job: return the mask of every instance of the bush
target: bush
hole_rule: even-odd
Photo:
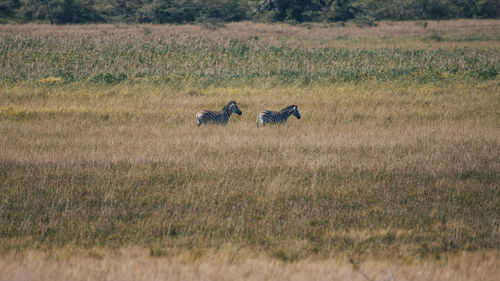
[[[225,22],[246,20],[285,21],[300,23],[306,21],[343,21],[356,19],[356,23],[362,26],[371,25],[376,20],[413,20],[463,18],[498,18],[500,14],[500,2],[496,0],[441,0],[437,1],[423,0],[271,0],[267,1],[249,0],[209,0],[205,1],[185,0],[103,0],[99,1],[91,0],[28,0],[24,1],[16,0],[1,0],[0,5],[0,19],[4,22],[8,20],[29,21],[47,21],[54,24],[100,22],[109,22],[180,23],[192,22],[221,21]]]
[[[118,83],[127,79],[127,75],[123,73],[120,73],[115,75],[108,73],[100,73],[91,77],[89,80],[94,83],[100,83],[113,84]]]

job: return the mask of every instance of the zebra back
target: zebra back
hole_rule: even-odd
[[[208,124],[210,123],[224,125],[228,123],[229,118],[233,112],[239,115],[243,114],[239,108],[238,108],[235,101],[231,101],[220,111],[216,111],[202,110],[196,114],[197,124],[198,126],[202,124]]]
[[[299,119],[301,118],[299,111],[298,113],[297,105],[293,105],[286,107],[280,111],[275,111],[265,110],[259,113],[257,117],[257,128],[259,125],[259,120],[263,127],[266,123],[277,124],[282,124],[286,123],[286,122],[289,117],[289,116],[293,114],[295,116]]]

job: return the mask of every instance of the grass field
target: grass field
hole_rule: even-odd
[[[31,280],[90,279],[203,279],[302,280],[311,278],[318,280],[494,280],[500,266],[500,21],[461,20],[433,22],[383,22],[371,28],[317,24],[293,26],[252,23],[236,23],[219,26],[91,25],[80,26],[2,25],[0,31],[0,280],[27,279]],[[220,109],[230,100],[236,100],[244,115],[231,117],[228,126],[196,126],[195,113],[203,109]],[[263,109],[277,110],[296,103],[303,119],[290,118],[286,126],[255,127],[256,114]],[[133,275],[122,274],[128,268]]]

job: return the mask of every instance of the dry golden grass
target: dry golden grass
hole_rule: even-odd
[[[32,281],[59,280],[132,280],[136,281],[147,280],[328,280],[409,280],[470,281],[474,280],[495,281],[500,273],[499,252],[475,253],[463,253],[448,257],[440,261],[410,261],[375,259],[361,262],[349,263],[347,258],[311,259],[288,263],[243,250],[199,250],[180,254],[170,257],[152,257],[148,252],[138,249],[123,249],[115,252],[97,250],[77,253],[68,250],[49,254],[44,252],[29,251],[18,254],[14,253],[0,256],[0,280],[28,280]]]
[[[272,24],[266,23],[242,22],[236,22],[213,26],[193,25],[162,25],[140,24],[133,25],[119,24],[104,24],[70,25],[63,26],[59,25],[28,24],[20,25],[2,24],[0,32],[14,32],[38,34],[42,36],[53,34],[71,34],[75,36],[98,34],[120,34],[131,36],[165,35],[216,38],[246,38],[254,36],[259,36],[275,38],[294,38],[301,39],[324,38],[332,38],[340,36],[366,37],[397,36],[426,36],[435,34],[442,35],[498,34],[500,30],[499,20],[464,20],[434,21],[425,21],[425,27],[424,22],[406,21],[395,22],[387,21],[378,22],[377,26],[360,28],[352,23],[348,23],[344,25],[337,24],[311,23],[300,25],[290,25],[279,23]],[[145,34],[144,27],[149,29]]]
[[[497,129],[498,115],[498,86],[491,81],[471,87],[466,85],[441,88],[422,86],[413,88],[387,87],[375,88],[376,83],[369,85],[349,85],[309,88],[280,88],[271,90],[230,88],[199,90],[195,96],[189,95],[190,91],[179,91],[144,85],[125,85],[69,91],[63,88],[53,88],[46,94],[47,89],[37,89],[18,87],[5,89],[0,100],[0,109],[3,116],[0,156],[3,161],[23,163],[55,163],[62,164],[80,162],[115,163],[125,162],[131,164],[152,162],[173,163],[195,169],[218,169],[247,164],[255,168],[264,163],[269,166],[314,168],[333,165],[339,168],[379,168],[410,167],[420,171],[454,170],[459,163],[447,155],[457,142],[484,142],[491,145],[485,152],[475,156],[489,157],[485,161],[493,171],[498,170],[496,143],[500,133]],[[221,128],[210,126],[195,127],[194,114],[201,109],[220,110],[230,99],[235,99],[243,112],[243,116],[232,116],[229,125]],[[303,118],[298,121],[292,116],[286,126],[257,129],[255,122],[258,112],[265,109],[278,110],[290,104],[298,104]],[[482,160],[464,159],[464,164],[471,169],[483,169],[479,166]],[[362,147],[380,154],[353,153]],[[405,158],[401,158],[399,147],[407,147]],[[432,151],[444,154],[438,158]]]
[[[152,280],[241,280],[493,280],[499,274],[500,208],[500,85],[498,81],[498,21],[462,21],[403,23],[381,22],[377,27],[361,28],[315,24],[298,26],[233,23],[224,27],[128,25],[69,26],[1,25],[0,36],[19,39],[18,46],[28,46],[17,53],[9,42],[3,41],[3,53],[8,59],[0,90],[0,280]],[[361,58],[362,68],[335,65],[342,79],[325,79],[320,84],[310,80],[338,73],[321,72],[323,46],[354,49],[343,58],[346,65],[351,57]],[[230,100],[236,100],[244,115],[231,117],[228,126],[196,126],[195,113],[201,109],[221,109]],[[171,59],[158,64],[140,63],[160,51],[159,34],[178,55],[185,55],[172,70],[185,67],[184,78],[169,73],[156,78],[155,68],[170,67]],[[297,103],[303,119],[290,118],[286,126],[255,127],[257,112],[266,109],[276,110]],[[245,48],[250,46],[252,58],[258,58],[260,41],[254,35],[262,39],[269,55],[267,63],[257,64],[226,81],[226,74],[239,70]],[[228,53],[218,75],[209,75],[218,56],[209,57],[201,70],[188,57],[205,58],[205,47],[197,47],[198,42],[211,49],[212,56],[222,49]],[[137,55],[132,66],[113,46]],[[81,51],[82,75],[69,62]],[[397,72],[405,58],[414,60],[406,73]],[[54,74],[36,63],[37,58],[53,65]],[[83,63],[92,57],[99,65],[94,69]],[[253,78],[254,70],[261,74],[277,72],[266,78]],[[92,44],[108,53],[94,56]],[[35,58],[25,55],[37,51],[37,43],[42,49]],[[393,70],[392,75],[379,75],[377,71]],[[234,37],[245,38],[244,42],[231,43]],[[384,56],[396,52],[396,56],[386,61]],[[205,78],[208,86],[195,80],[199,77]],[[292,64],[298,73],[285,71]],[[417,49],[434,49],[430,52],[413,52]],[[342,48],[328,55],[342,55]],[[66,41],[68,46],[50,47]],[[378,63],[389,64],[377,70]],[[193,37],[180,44],[175,41]],[[142,48],[156,43],[155,48]],[[88,35],[89,41],[79,39]]]
[[[381,21],[377,26],[360,28],[351,23],[345,25],[316,23],[305,24],[296,26],[278,23],[274,24],[246,22],[240,22],[230,23],[218,26],[186,25],[161,25],[139,24],[135,25],[115,24],[100,24],[59,26],[34,24],[16,25],[7,24],[0,26],[0,37],[9,34],[27,34],[41,36],[69,36],[77,38],[88,36],[92,37],[99,36],[109,37],[121,36],[129,38],[153,38],[161,36],[173,37],[180,41],[190,38],[214,40],[232,38],[247,39],[257,37],[272,42],[294,46],[317,48],[328,47],[369,49],[390,47],[419,49],[439,47],[499,47],[500,20],[452,20],[448,21],[402,22]],[[450,42],[430,41],[421,42],[422,38],[438,35],[454,39]]]
[[[285,260],[303,258],[315,253],[326,256],[335,251],[359,255],[372,254],[384,256],[438,254],[456,249],[478,250],[496,248],[499,234],[495,212],[499,199],[496,193],[500,164],[500,131],[498,127],[498,89],[494,81],[445,87],[423,86],[407,88],[384,86],[344,84],[327,88],[282,88],[271,90],[246,88],[181,91],[161,89],[156,86],[124,84],[72,91],[64,87],[36,88],[18,86],[4,91],[0,143],[0,157],[4,176],[3,191],[11,207],[4,209],[16,224],[4,224],[5,230],[20,239],[3,239],[3,248],[48,247],[52,244],[120,247],[129,243],[162,248],[168,245],[181,248],[217,246],[229,241],[243,247],[256,247]],[[210,126],[196,127],[194,114],[201,109],[218,109],[234,98],[243,112],[243,116],[233,116],[226,127]],[[255,118],[261,109],[279,109],[292,103],[298,104],[303,119],[291,118],[285,126],[256,127]],[[38,210],[40,218],[27,215]],[[86,200],[74,201],[80,195]]]

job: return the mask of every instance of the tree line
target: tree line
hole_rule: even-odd
[[[500,0],[0,0],[0,23],[15,22],[48,22],[52,24],[105,23],[123,22],[128,23],[182,23],[205,22],[225,22],[249,20],[296,23],[313,21],[326,22],[346,21],[353,20],[370,24],[378,20],[423,20],[465,18],[498,18],[500,14]]]

